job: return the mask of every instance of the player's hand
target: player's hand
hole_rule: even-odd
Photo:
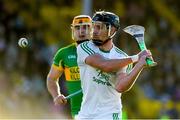
[[[141,52],[140,52],[139,56],[140,55],[139,61],[143,66],[147,66],[146,58],[149,58],[153,60],[152,55],[150,51],[151,50],[145,50]]]
[[[58,96],[54,98],[54,104],[57,105],[61,105],[61,104],[65,105],[67,102],[67,100],[64,95],[60,94],[62,95],[58,95]]]
[[[144,50],[138,53],[139,59],[143,56],[146,55],[151,55],[152,56],[151,52],[149,51],[151,50]]]

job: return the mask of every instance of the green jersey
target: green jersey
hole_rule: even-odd
[[[79,68],[77,64],[77,60],[76,45],[75,43],[72,44],[66,47],[59,49],[55,55],[53,61],[53,65],[57,67],[59,70],[64,71],[66,80],[66,85],[68,93],[69,94],[71,94],[81,89],[81,84],[80,79]],[[74,115],[78,114],[78,113],[80,109],[82,98],[82,93],[75,96],[70,99],[71,111],[72,116],[74,117]]]

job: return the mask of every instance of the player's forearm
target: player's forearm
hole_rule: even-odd
[[[121,92],[125,92],[131,89],[131,88],[134,84],[139,75],[143,69],[144,65],[140,63],[137,63],[131,72],[122,78],[121,76],[118,76],[116,85],[116,89],[117,91],[123,93]]]
[[[137,62],[139,58],[138,54],[136,55],[130,56],[126,58],[118,59],[114,59],[106,60],[103,64],[102,68],[103,68],[108,72],[115,72],[119,70],[120,69],[121,69],[130,64],[133,63]]]
[[[101,67],[103,71],[108,72],[113,72],[117,71],[122,68],[132,63],[132,59],[130,58],[125,58],[123,59],[115,59],[107,60],[103,62]]]
[[[54,98],[62,93],[60,93],[60,88],[58,84],[58,81],[57,80],[53,80],[53,79],[48,77],[47,80],[47,87],[49,92],[52,96]]]
[[[133,62],[131,58],[115,59],[109,59],[105,58],[102,56],[98,54],[95,54],[87,57],[85,62],[87,62],[85,63],[95,68],[97,68],[105,72],[115,72],[124,67]]]
[[[100,58],[97,54],[96,57],[91,58],[86,61],[87,64],[91,66],[99,69],[105,72],[115,72],[131,63],[132,63],[132,59],[131,58],[117,59],[108,59],[102,58],[100,55]]]

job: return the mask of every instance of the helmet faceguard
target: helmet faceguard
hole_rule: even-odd
[[[73,21],[71,25],[72,33],[72,39],[74,39],[78,44],[84,41],[86,41],[90,39],[91,39],[92,32],[91,28],[92,30],[92,21],[90,16],[86,15],[81,15],[74,17]]]
[[[100,12],[96,12],[93,17],[92,19],[93,21],[93,42],[97,45],[99,46],[104,44],[112,38],[116,33],[116,32],[120,27],[119,21],[119,17],[113,13],[109,12],[101,11]],[[107,33],[106,37],[101,34],[100,36],[100,34],[102,31],[106,31]],[[116,28],[115,29],[115,31],[113,33],[111,32],[113,28],[112,27]],[[99,29],[98,32],[94,29]],[[99,32],[99,35],[98,33]]]

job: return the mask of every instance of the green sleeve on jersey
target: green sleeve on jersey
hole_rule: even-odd
[[[53,64],[60,67],[64,67],[63,64],[63,58],[64,54],[63,56],[63,50],[61,49],[57,51],[53,59]]]

